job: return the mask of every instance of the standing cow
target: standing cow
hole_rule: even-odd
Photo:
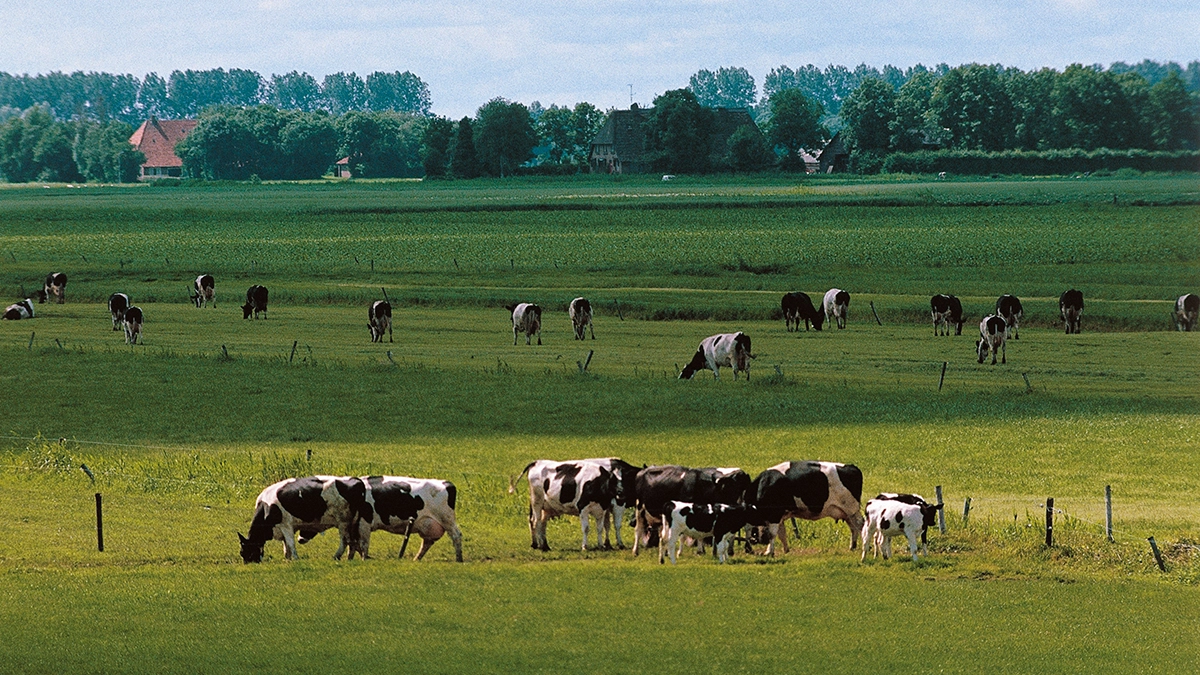
[[[142,332],[142,327],[144,319],[142,310],[136,306],[130,306],[125,311],[123,317],[123,321],[126,343],[132,345],[137,344]]]
[[[785,326],[789,332],[793,330],[799,331],[800,320],[804,320],[805,330],[809,330],[810,322],[813,329],[821,332],[825,317],[824,313],[817,311],[808,295],[800,292],[794,292],[783,295],[781,302],[781,307],[785,320]]]
[[[191,297],[196,307],[199,308],[207,306],[210,301],[215,308],[215,281],[211,274],[200,274],[194,281],[193,293]]]
[[[850,303],[850,294],[843,290],[836,288],[831,288],[825,295],[823,299],[823,309],[827,321],[836,321],[837,329],[845,329],[848,317],[848,307]]]
[[[113,293],[108,300],[108,304],[112,321],[112,330],[115,331],[119,330],[124,321],[124,316],[130,305],[129,297],[123,293]]]
[[[247,289],[246,298],[246,304],[242,306],[245,320],[252,316],[256,320],[261,311],[265,320],[267,311],[268,299],[268,290],[265,286],[257,285],[253,285]]]
[[[392,331],[392,308],[389,302],[385,301],[375,301],[369,306],[368,317],[368,326],[370,333],[372,343],[381,342],[384,331],[388,334],[389,342],[393,342]]]
[[[1019,339],[1018,328],[1019,330],[1019,322],[1023,317],[1023,307],[1018,297],[1006,294],[999,297],[996,302],[995,314],[1004,320],[1006,328],[1006,338],[1011,334],[1012,339]]]
[[[593,314],[591,306],[589,301],[582,297],[577,297],[570,302],[569,309],[569,313],[572,323],[576,340],[584,340],[585,329],[590,330],[591,338],[595,339],[594,332],[594,328],[592,324]]]
[[[600,542],[607,516],[617,496],[617,475],[600,464],[583,461],[568,461],[536,460],[525,467],[509,486],[510,493],[515,492],[515,480],[527,473],[530,492],[529,522],[532,548],[549,551],[545,527],[550,519],[564,515],[580,516],[584,550],[588,551],[589,518],[596,523],[597,548],[604,546]]]
[[[701,341],[692,359],[679,374],[679,379],[690,380],[697,371],[706,367],[712,370],[715,379],[719,379],[719,370],[721,366],[732,367],[736,382],[739,371],[745,372],[747,381],[750,379],[749,361],[756,358],[751,352],[751,339],[742,332],[713,335]]]
[[[39,302],[44,302],[49,297],[53,296],[56,300],[57,304],[65,304],[65,287],[67,283],[67,276],[59,272],[52,272],[46,276],[42,293],[39,297]]]
[[[875,558],[881,551],[885,560],[891,557],[890,539],[894,536],[903,534],[908,540],[913,562],[917,562],[918,538],[922,555],[928,555],[926,539],[928,528],[934,525],[937,511],[943,508],[943,504],[929,505],[920,495],[910,494],[882,493],[866,503],[866,521],[862,531],[863,549],[860,562],[865,560],[868,548],[872,549]]]
[[[732,554],[732,546],[737,533],[749,525],[758,524],[757,511],[753,506],[720,504],[694,504],[686,502],[668,501],[663,506],[662,513],[663,519],[658,548],[660,565],[664,563],[664,555],[668,550],[672,565],[676,565],[678,553],[682,546],[684,535],[703,542],[705,538],[711,538],[714,544],[714,553],[722,564],[726,562],[727,554]]]
[[[531,302],[505,306],[511,313],[514,341],[514,347],[517,343],[518,334],[523,332],[526,336],[527,345],[531,345],[531,338],[536,332],[538,345],[542,345],[541,334],[541,307]]]
[[[735,505],[744,503],[751,483],[749,475],[738,467],[725,467],[690,468],[677,465],[660,465],[641,469],[636,476],[636,526],[633,553],[637,556],[642,546],[655,546],[659,526],[666,504],[671,501],[686,502],[694,504],[722,504]]]
[[[304,478],[290,478],[268,486],[258,496],[248,536],[239,535],[244,563],[261,562],[265,543],[270,540],[283,540],[286,558],[297,559],[296,536],[299,532],[304,541],[326,529],[335,528],[339,530],[340,544],[334,557],[339,560],[347,547],[355,543],[355,535],[351,530],[356,515],[362,512],[365,498],[365,485],[361,479],[352,477],[313,476]]]
[[[355,521],[354,542],[350,555],[352,559],[356,548],[365,560],[369,555],[371,532],[380,530],[408,537],[414,533],[421,537],[423,543],[414,560],[421,560],[433,544],[445,534],[449,534],[455,549],[456,562],[462,562],[462,534],[456,522],[456,487],[448,481],[394,476],[365,476],[360,478],[365,487],[364,499]]]
[[[977,341],[977,347],[978,363],[983,364],[990,350],[992,354],[992,365],[996,365],[996,354],[1001,353],[1001,363],[1006,363],[1006,323],[1003,318],[993,315],[988,315],[981,320],[980,327],[981,338]]]
[[[1191,331],[1197,326],[1198,315],[1200,315],[1200,297],[1195,294],[1187,294],[1179,297],[1175,304],[1175,309],[1174,318],[1177,331]]]
[[[760,518],[767,524],[768,554],[774,556],[774,540],[778,538],[785,554],[789,551],[786,530],[781,523],[788,517],[814,520],[829,518],[847,522],[851,533],[851,551],[857,546],[864,520],[861,511],[861,499],[863,479],[861,471],[855,465],[818,461],[792,461],[779,464],[766,470],[754,479],[748,494],[748,503],[756,507]]]
[[[960,335],[964,323],[962,306],[960,301],[956,296],[943,294],[931,296],[931,312],[935,335],[943,334],[948,336],[950,332],[950,327],[953,323],[955,329],[955,335]],[[945,332],[938,332],[941,327]]]
[[[1070,289],[1061,294],[1059,303],[1060,309],[1060,318],[1064,321],[1066,334],[1080,334],[1081,315],[1084,305],[1083,295],[1081,291],[1074,289]]]
[[[636,507],[636,493],[637,475],[645,466],[639,467],[615,457],[593,458],[579,461],[598,464],[614,474],[617,480],[615,497],[611,508],[612,522],[615,526],[615,535],[618,548],[623,550],[625,546],[621,534],[625,510]],[[606,516],[604,527],[604,548],[608,550],[611,546],[609,535],[610,519]]]
[[[21,301],[8,306],[5,310],[2,316],[2,320],[15,320],[30,319],[34,317],[34,304],[31,298]]]

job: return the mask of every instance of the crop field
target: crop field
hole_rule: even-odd
[[[185,187],[0,189],[0,289],[14,302],[52,270],[69,274],[66,305],[39,304],[33,321],[0,322],[0,624],[0,672],[316,672],[410,668],[419,672],[865,671],[930,672],[1195,672],[1200,666],[1200,374],[1197,335],[1171,330],[1172,299],[1200,289],[1200,183],[1194,177],[1121,180],[786,182],[599,180]],[[581,551],[578,519],[552,522],[549,554],[529,549],[527,486],[509,482],[531,459],[614,455],[639,463],[742,467],[753,474],[788,458],[852,462],[864,470],[865,492],[945,490],[948,532],[931,532],[928,558],[859,561],[844,523],[799,522],[790,553],[771,559],[738,553],[729,564],[685,553],[676,568],[626,551]],[[446,478],[457,484],[466,563],[457,566],[450,541],[439,541],[422,563],[395,559],[402,538],[377,532],[370,560],[333,561],[336,536],[318,536],[290,563],[273,541],[262,565],[242,565],[234,532],[246,530],[258,490],[279,478],[313,473],[385,473]],[[674,378],[704,336],[739,329],[754,339],[752,379]],[[782,292],[803,289],[816,299],[832,285],[852,292],[848,329],[787,333],[777,311]],[[1022,297],[1027,318],[1003,365],[977,364],[973,346],[978,321],[1002,292]],[[125,291],[146,314],[144,343],[130,348],[111,326],[104,299]],[[968,314],[962,336],[933,337],[927,298],[936,291],[959,294]],[[544,304],[543,346],[513,345],[506,302]],[[394,342],[369,343],[365,307],[383,288],[396,306]],[[565,304],[581,294],[598,306],[595,340],[573,341]],[[1073,285],[1086,293],[1082,335],[1063,335],[1056,296]],[[243,321],[239,306],[252,282],[271,287],[268,319]],[[188,285],[202,271],[217,277],[217,307],[197,309],[187,301]],[[95,551],[94,492],[104,494],[105,552]],[[1055,497],[1055,545],[1043,546],[1045,498]],[[1104,537],[1104,486],[1113,490],[1115,542]],[[1146,541],[1154,536],[1168,571],[1160,573]]]

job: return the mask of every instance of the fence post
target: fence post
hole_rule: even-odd
[[[945,535],[946,531],[943,496],[942,491],[942,485],[935,486],[937,504],[940,508],[938,510],[938,522],[940,533]]]
[[[1108,541],[1114,542],[1113,534],[1112,515],[1112,496],[1111,485],[1105,485],[1105,501],[1106,511],[1105,528]]]
[[[97,492],[95,495],[96,517],[96,527],[98,551],[103,553],[104,549],[103,531],[102,510],[102,500],[101,493]]]
[[[948,362],[944,360],[939,381],[938,389],[939,393],[942,389],[947,368]]]
[[[1050,497],[1047,498],[1045,508],[1046,508],[1045,543],[1045,547],[1051,547],[1053,540],[1053,512],[1054,498]]]
[[[968,523],[969,514],[971,505],[971,498],[967,497],[964,502],[963,519],[963,526],[966,527]]]
[[[882,326],[882,322],[881,322],[877,313],[872,300],[869,304],[875,319],[878,325]]]
[[[1160,571],[1165,572],[1167,571],[1162,556],[1153,536],[1148,538],[1153,554]]]

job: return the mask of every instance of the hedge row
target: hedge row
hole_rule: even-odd
[[[1146,172],[1200,172],[1200,151],[1095,150],[1068,149],[1045,151],[1010,151],[994,152],[945,150],[890,154],[883,160],[882,170],[886,173],[946,173],[966,175],[1012,174],[1021,175],[1062,175],[1106,170],[1111,171],[1128,168]]]

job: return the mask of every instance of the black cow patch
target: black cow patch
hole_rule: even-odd
[[[281,506],[298,519],[304,522],[318,522],[326,510],[327,504],[322,494],[323,482],[315,477],[308,477],[295,480],[281,488],[277,493],[277,498]]]
[[[373,476],[368,479],[375,505],[375,509],[384,525],[392,525],[396,522],[402,522],[412,518],[416,518],[419,512],[425,505],[421,497],[413,495],[411,486],[403,482],[384,482],[381,477]]]
[[[796,499],[798,498],[807,511],[815,515],[822,510],[830,495],[829,479],[821,470],[819,463],[814,461],[790,462],[786,473],[768,469],[756,478],[750,491],[754,498],[754,503],[768,522],[777,522],[783,518],[786,513],[794,512],[797,508]]]
[[[450,509],[452,510],[456,509],[456,496],[457,492],[456,487],[451,482],[446,482],[445,485],[448,498],[447,503]]]
[[[861,502],[862,489],[863,483],[863,476],[861,470],[856,466],[852,464],[846,464],[837,467],[836,470],[841,482],[857,501]]]
[[[581,469],[580,465],[565,463],[557,466],[555,470],[555,474],[560,483],[559,502],[565,504],[574,502],[575,498],[579,491],[579,486],[577,477]]]

